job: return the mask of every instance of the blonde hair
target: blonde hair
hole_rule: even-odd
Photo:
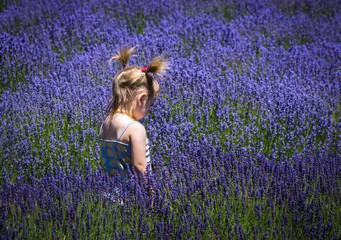
[[[127,67],[128,62],[130,58],[136,56],[132,54],[136,51],[136,47],[127,48],[122,46],[119,52],[109,60],[109,65],[114,60],[118,60],[121,64],[124,69],[117,73],[114,78],[112,84],[112,97],[109,102],[108,106],[106,110],[107,114],[113,114],[121,107],[127,110],[131,110],[133,100],[136,94],[139,90],[143,89],[147,90],[148,94],[148,98],[152,98],[153,101],[157,100],[159,96],[160,92],[160,86],[154,77],[162,77],[168,68],[168,63],[159,56],[155,57],[146,68],[142,68],[135,66]]]

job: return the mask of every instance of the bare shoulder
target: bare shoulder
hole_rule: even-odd
[[[129,130],[128,135],[129,133],[130,138],[139,139],[147,138],[146,137],[146,130],[145,128],[141,123],[137,122],[133,124],[128,128]]]

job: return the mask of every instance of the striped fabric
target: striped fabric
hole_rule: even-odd
[[[150,159],[149,143],[149,140],[147,137],[146,142],[146,159],[147,165],[150,165],[151,164]]]

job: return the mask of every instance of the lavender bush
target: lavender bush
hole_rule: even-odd
[[[340,29],[341,9],[337,1],[250,1],[115,1],[20,0],[0,2],[0,97],[0,141],[1,145],[0,218],[0,239],[341,239],[341,33]],[[108,60],[121,46],[129,44],[139,46],[139,57],[132,59],[131,65],[145,66],[154,56],[162,53],[171,62],[171,69],[161,83],[161,96],[147,118],[143,120],[151,145],[154,172],[150,175],[149,183],[155,191],[155,197],[152,205],[145,187],[138,184],[135,177],[121,186],[115,179],[109,181],[99,167],[99,128],[105,116],[104,110],[110,98],[111,79],[120,69],[119,65],[107,66]],[[116,186],[120,186],[119,198],[108,197]]]

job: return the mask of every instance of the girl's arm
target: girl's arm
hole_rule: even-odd
[[[131,152],[131,157],[132,157],[131,161],[134,168],[140,179],[141,175],[145,178],[145,174],[147,169],[146,154],[146,131],[142,124],[136,124],[132,125],[133,129],[130,130],[134,130],[130,136]]]
[[[147,183],[148,183],[146,176],[147,167],[146,154],[146,131],[142,124],[135,124],[134,127],[135,128],[133,132],[130,136],[130,137],[132,164],[133,165],[135,170],[138,175],[138,179],[142,182],[141,178],[141,174],[146,184]],[[151,186],[148,189],[151,200],[151,205],[154,206],[154,192]]]

